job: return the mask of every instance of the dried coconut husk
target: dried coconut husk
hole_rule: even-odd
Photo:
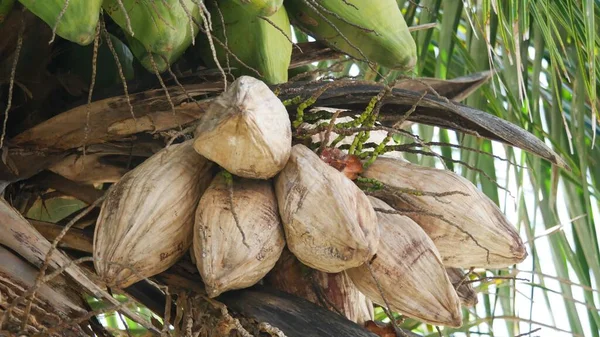
[[[291,149],[291,125],[286,108],[264,82],[248,76],[241,76],[231,84],[228,90],[214,100],[202,117],[200,125],[196,129],[194,146],[197,152],[214,162],[233,174],[242,177],[258,179],[267,179],[276,175],[285,165],[289,157]]]
[[[433,240],[446,266],[460,268],[480,267],[487,268],[503,268],[523,261],[527,255],[525,247],[517,232],[497,206],[468,180],[450,171],[420,166],[392,158],[379,158],[363,173],[365,177],[375,179],[384,184],[385,188],[374,194],[384,200],[396,209],[402,211],[421,226]]]
[[[147,277],[155,275],[167,269],[186,253],[192,242],[194,212],[201,196],[211,180],[213,164],[195,152],[191,140],[184,143],[173,145],[160,151],[123,176],[121,180],[110,188],[102,205],[94,233],[94,263],[97,273],[108,286],[126,287]]]
[[[384,306],[389,305],[391,310],[400,312],[406,315],[431,324],[458,327],[462,325],[462,317],[459,299],[441,261],[440,257],[432,241],[427,235],[416,223],[406,216],[377,212],[381,235],[377,255],[372,261],[357,268],[353,268],[346,271],[358,289],[375,303]],[[373,197],[368,197],[374,208],[394,211],[391,207],[384,202]]]
[[[379,236],[376,215],[367,197],[353,182],[338,171],[324,162],[306,146],[299,144],[294,146],[288,163],[276,179],[275,188],[288,246],[291,252],[305,265],[324,272],[335,273],[363,264],[376,253]]]
[[[279,216],[274,192],[271,181],[245,179],[241,178],[228,182],[223,175],[219,174],[214,179],[200,201],[196,211],[193,241],[193,248],[196,264],[204,282],[209,297],[215,297],[228,290],[245,288],[254,285],[270,271],[278,260],[285,245],[284,235]]]
[[[265,284],[277,289],[305,299],[344,316],[348,319],[362,326],[366,322],[374,319],[374,311],[372,302],[359,291],[345,272],[335,273],[325,273],[303,265],[289,250],[285,249],[275,266],[264,279]]]
[[[461,301],[462,305],[467,307],[471,307],[475,306],[478,302],[477,293],[473,287],[471,283],[468,283],[469,279],[463,271],[462,269],[456,268],[446,268],[446,271]]]

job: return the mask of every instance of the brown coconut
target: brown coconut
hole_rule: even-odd
[[[462,325],[462,316],[460,306],[460,301],[446,272],[436,248],[432,241],[422,229],[413,221],[405,216],[377,211],[381,234],[377,255],[370,263],[346,271],[358,289],[375,303],[386,307],[385,299],[390,306],[392,310],[431,324],[458,327]],[[368,197],[375,208],[393,212],[392,208],[384,202],[372,197]],[[381,293],[377,284],[381,287]]]
[[[277,289],[305,299],[329,310],[343,315],[348,319],[360,325],[374,318],[374,311],[372,302],[357,289],[345,272],[335,273],[325,273],[303,265],[289,250],[285,249],[275,266],[264,279],[265,284]]]
[[[405,213],[421,226],[433,240],[446,266],[460,268],[480,267],[491,268],[503,268],[523,261],[527,255],[525,247],[515,228],[495,204],[468,180],[450,171],[420,166],[392,158],[379,158],[363,173],[365,177],[376,179],[386,185],[390,189],[378,192],[377,196],[381,198],[397,209],[412,211]],[[418,195],[410,192],[398,192],[398,189],[409,189],[431,193],[450,193],[449,195],[441,196]],[[396,188],[396,193],[389,193]]]
[[[376,253],[379,236],[376,215],[366,195],[346,176],[324,162],[306,146],[300,144],[294,146],[289,160],[286,166],[276,179],[275,187],[279,209],[284,226],[285,234],[289,250],[305,265],[324,272],[335,273],[363,264]]]
[[[144,278],[152,276],[167,269],[186,253],[192,242],[194,214],[198,201],[212,178],[211,170],[213,164],[195,152],[191,140],[181,144],[173,145],[160,151],[126,174],[110,188],[102,205],[95,229],[93,251],[95,269],[97,273],[109,286],[126,287]]]
[[[260,179],[267,179],[276,175],[285,165],[289,157],[291,149],[291,125],[286,108],[264,82],[248,76],[242,76],[232,83],[226,91],[214,100],[202,117],[200,125],[196,129],[194,147],[198,153],[215,162],[233,174],[242,177]]]
[[[283,231],[277,208],[277,203],[271,181],[236,178],[229,185],[223,175],[219,174],[214,179],[200,201],[196,211],[193,241],[193,248],[196,264],[204,282],[209,297],[214,297],[228,290],[245,288],[254,285],[272,269],[280,256],[285,244]]]
[[[446,268],[446,271],[461,301],[462,305],[467,307],[471,307],[475,306],[478,302],[477,293],[470,282],[469,284],[465,281],[469,281],[462,269],[456,268]]]

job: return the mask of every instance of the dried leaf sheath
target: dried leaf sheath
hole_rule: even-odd
[[[86,311],[81,304],[80,294],[69,283],[69,279],[63,275],[59,275],[46,283],[40,285],[33,300],[33,305],[23,335],[33,335],[41,328],[49,328],[56,325],[57,320],[67,320],[84,315]],[[20,296],[25,295],[26,291],[34,286],[39,270],[17,254],[0,245],[0,292],[2,296],[0,300],[0,318],[4,313],[7,305]],[[11,311],[10,318],[5,321],[1,335],[5,336],[5,330],[20,329],[22,323],[25,319],[25,308],[28,301],[23,301]],[[62,331],[61,335],[66,337],[87,336],[77,325],[68,330]]]
[[[97,222],[94,239],[94,254],[96,271],[108,285],[126,287],[144,277],[148,277],[164,271],[186,252],[192,242],[193,217],[195,208],[203,192],[210,182],[212,163],[196,153],[192,146],[192,140],[162,150],[128,173],[110,189],[103,205]]]

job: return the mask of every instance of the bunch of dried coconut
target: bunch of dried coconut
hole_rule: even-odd
[[[494,203],[467,180],[451,172],[416,165],[397,159],[380,157],[364,166],[359,157],[334,147],[321,149],[318,154],[305,145],[292,145],[292,130],[286,107],[262,81],[243,75],[209,106],[195,132],[195,139],[165,148],[125,175],[111,187],[102,206],[94,238],[95,271],[108,286],[126,287],[144,278],[158,274],[172,265],[193,246],[193,257],[210,298],[230,290],[248,287],[262,282],[320,304],[362,324],[373,319],[373,302],[427,323],[456,327],[462,324],[460,304],[475,305],[478,297],[460,268],[481,267],[505,267],[523,260],[528,255],[516,231]],[[369,196],[355,183],[367,180],[381,186]],[[217,164],[222,171],[215,175]]]

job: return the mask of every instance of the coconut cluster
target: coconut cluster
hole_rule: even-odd
[[[526,256],[524,246],[517,233],[493,202],[467,180],[451,172],[418,166],[398,159],[379,158],[364,171],[359,158],[349,156],[337,149],[326,149],[319,155],[301,143],[293,146],[291,125],[286,108],[265,83],[243,75],[209,106],[195,132],[195,139],[165,148],[125,175],[111,187],[102,206],[94,238],[95,271],[108,286],[125,287],[166,270],[190,250],[210,298],[227,291],[249,287],[261,282],[323,305],[361,324],[373,318],[373,303],[431,324],[456,327],[462,324],[461,304],[474,305],[477,300],[475,290],[466,281],[462,269],[474,267],[505,267],[522,261]],[[368,195],[353,181],[360,175],[382,184],[383,188]]]

